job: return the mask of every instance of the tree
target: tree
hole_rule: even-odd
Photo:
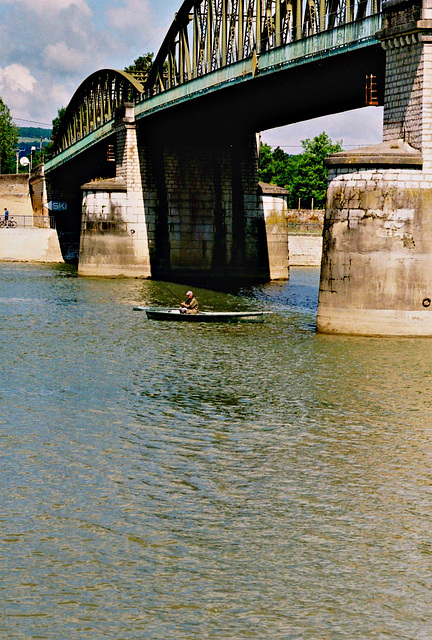
[[[302,141],[302,146],[305,152],[300,155],[296,170],[291,185],[291,206],[297,206],[299,202],[311,207],[321,208],[325,207],[327,190],[327,180],[328,172],[323,161],[330,155],[342,151],[341,141],[334,143],[324,131],[313,139],[306,139]]]
[[[66,112],[66,107],[62,107],[58,109],[58,111],[57,116],[53,119],[52,124],[52,131],[51,138],[53,142],[54,142],[61,126],[63,120]]]
[[[36,152],[32,162],[33,166],[40,164],[52,158],[54,154],[56,137],[60,130],[61,125],[66,113],[66,107],[62,107],[58,109],[57,116],[53,119],[52,124],[51,142],[50,142],[44,147],[42,151],[38,151]]]
[[[124,71],[132,75],[141,82],[143,83],[147,80],[149,72],[153,62],[154,53],[145,53],[145,54],[137,58],[132,65],[124,68]]]
[[[258,176],[259,180],[265,183],[271,183],[274,177],[274,169],[272,160],[273,158],[273,153],[270,145],[262,143],[260,147],[259,156],[259,163]]]
[[[259,180],[268,183],[274,184],[278,186],[290,189],[290,184],[292,180],[292,176],[297,163],[297,156],[291,156],[286,153],[278,146],[273,151],[270,146],[266,144],[262,144],[260,148],[259,167],[258,174]]]
[[[296,208],[300,202],[303,206],[321,208],[325,206],[327,187],[327,170],[324,164],[325,157],[342,150],[341,142],[333,143],[327,133],[323,132],[312,139],[302,140],[303,154],[291,155],[285,153],[279,146],[272,150],[269,145],[262,144],[260,149],[259,168],[258,174],[260,180],[286,188],[289,192],[288,205],[292,208]]]
[[[14,173],[16,165],[16,156],[15,154],[18,142],[19,134],[19,127],[13,124],[9,109],[0,96],[0,173]]]

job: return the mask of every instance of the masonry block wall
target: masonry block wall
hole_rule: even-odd
[[[27,224],[31,224],[33,214],[32,205],[29,193],[28,175],[24,174],[0,174],[0,204],[1,202],[0,214],[2,217],[4,208],[7,207],[11,215],[16,219],[20,226],[24,224],[24,220],[27,220]]]
[[[386,54],[386,78],[383,131],[383,143],[365,151],[343,152],[332,163],[326,210],[317,325],[319,331],[330,333],[347,333],[371,335],[432,335],[432,25],[430,0],[386,0],[383,4],[383,29],[379,35]]]
[[[207,136],[201,141],[183,137],[160,138],[141,145],[141,164],[152,271],[153,276],[198,280],[208,282],[220,279],[269,280],[269,270],[263,207],[258,188],[256,137],[252,134],[239,137],[228,136],[224,142]]]
[[[146,215],[144,201],[137,136],[133,105],[126,105],[124,111],[116,124],[116,178],[97,180],[82,185],[83,197],[82,222],[78,271],[80,275],[150,277],[151,273]]]
[[[383,140],[402,139],[417,149],[423,150],[425,139],[425,126],[428,121],[428,104],[431,98],[429,91],[432,79],[429,73],[430,68],[427,41],[418,28],[413,28],[422,17],[422,9],[420,0],[411,2],[400,2],[390,6],[383,16],[383,31],[388,35],[383,40],[383,46],[386,52],[386,78],[383,125]]]
[[[288,229],[288,219],[287,196],[276,193],[266,193],[262,187],[262,200],[264,213],[270,276],[271,280],[289,279],[289,269],[290,263]]]

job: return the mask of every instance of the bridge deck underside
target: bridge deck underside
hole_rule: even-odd
[[[152,114],[143,115],[138,122],[143,130],[159,128],[174,136],[185,130],[202,134],[218,131],[243,130],[257,132],[272,128],[365,106],[365,75],[374,74],[377,79],[379,104],[383,104],[385,53],[378,44],[362,50],[356,50],[322,60],[311,62],[260,77],[259,75],[249,82],[229,85],[184,102],[172,103]]]

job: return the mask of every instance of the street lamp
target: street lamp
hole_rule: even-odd
[[[29,177],[30,175],[30,163],[29,159],[25,156],[21,158],[20,161],[21,166],[26,167],[28,166],[29,168]]]
[[[20,152],[24,151],[24,149],[17,149],[16,152],[16,174],[20,173],[19,172],[19,156]]]
[[[31,147],[30,164],[30,173],[32,169],[34,155],[36,150],[36,147],[34,146]]]

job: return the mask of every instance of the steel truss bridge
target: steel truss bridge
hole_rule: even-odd
[[[227,89],[226,95],[236,96],[232,89],[240,85],[247,86],[273,76],[281,83],[282,73],[291,70],[295,73],[303,65],[374,47],[376,57],[379,45],[376,35],[381,26],[381,0],[185,0],[170,27],[145,81],[121,71],[105,69],[92,74],[80,85],[69,104],[55,143],[57,156],[47,164],[47,170],[76,155],[89,146],[111,135],[117,109],[127,102],[134,102],[136,121],[166,110],[211,95],[221,94]],[[349,91],[350,77],[354,77],[357,62],[354,56],[350,73],[350,58],[346,57],[347,75],[340,81],[341,109],[361,106],[358,99],[343,101],[343,91]],[[257,100],[258,92],[246,89],[243,104],[254,102],[255,115],[249,119],[258,132],[267,122],[260,114],[264,103]],[[299,93],[297,111],[303,110],[303,119],[332,112],[332,106],[323,109],[302,108]],[[280,113],[275,113],[271,125],[285,124]],[[231,101],[225,105],[225,115],[237,105]],[[309,83],[305,69],[302,73],[305,89]],[[262,82],[259,96],[271,85]],[[329,86],[335,88],[338,82],[329,76]],[[318,69],[314,77],[319,78],[323,71]],[[288,120],[295,121],[295,116],[287,115]],[[289,104],[293,101],[291,86]],[[275,102],[270,94],[265,99]],[[364,94],[364,86],[359,90]]]

